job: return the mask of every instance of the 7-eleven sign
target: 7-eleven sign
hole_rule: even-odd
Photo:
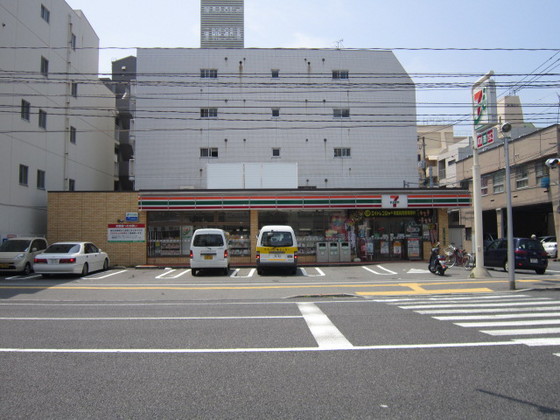
[[[408,208],[408,195],[403,195],[396,194],[392,195],[382,195],[382,208]]]

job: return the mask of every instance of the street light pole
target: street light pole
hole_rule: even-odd
[[[509,285],[510,290],[516,290],[515,281],[515,266],[514,253],[513,230],[512,200],[511,191],[511,173],[509,153],[509,143],[510,139],[509,134],[511,130],[511,124],[505,122],[501,127],[501,131],[504,136],[505,171],[506,197],[507,238],[507,266]]]

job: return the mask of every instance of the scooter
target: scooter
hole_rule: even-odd
[[[448,268],[445,255],[440,255],[440,245],[438,242],[435,247],[432,249],[430,258],[428,266],[429,271],[434,274],[441,275],[439,276],[444,276],[445,272]]]

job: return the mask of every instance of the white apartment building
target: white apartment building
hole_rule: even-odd
[[[391,51],[320,49],[241,49],[208,48],[204,49],[139,49],[137,65],[138,78],[135,95],[136,107],[134,126],[136,190],[171,189],[176,190],[216,188],[221,184],[207,174],[221,173],[225,188],[245,188],[246,184],[228,182],[246,168],[260,165],[261,170],[282,178],[282,169],[286,179],[297,180],[296,185],[286,184],[286,188],[402,188],[404,183],[418,183],[416,138],[415,85]],[[253,187],[259,182],[245,179]]]
[[[47,233],[47,191],[73,191],[113,190],[115,177],[114,95],[98,79],[98,37],[81,11],[71,9],[64,0],[0,0],[0,106],[2,110],[0,114],[0,241],[8,236],[43,235]]]

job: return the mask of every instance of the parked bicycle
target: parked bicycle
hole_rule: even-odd
[[[454,244],[450,244],[445,250],[446,262],[448,267],[452,267],[456,265],[463,267],[468,270],[474,267],[474,259],[473,255],[467,252],[466,250],[455,247]]]

